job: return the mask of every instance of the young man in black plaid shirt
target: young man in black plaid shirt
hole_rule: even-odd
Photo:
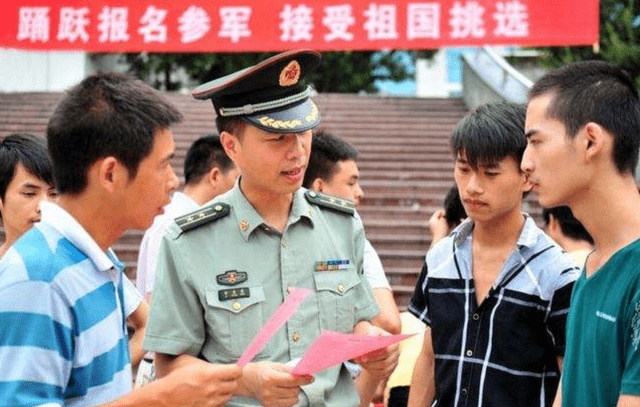
[[[453,132],[451,141],[455,158],[455,178],[462,202],[469,218],[429,251],[409,307],[410,312],[427,324],[423,347],[416,363],[410,389],[409,406],[429,406],[436,400],[438,406],[536,407],[552,405],[557,389],[565,341],[564,328],[573,283],[579,271],[570,258],[520,210],[523,197],[531,188],[531,183],[519,167],[526,144],[524,129],[525,107],[504,103],[481,106],[461,121]]]

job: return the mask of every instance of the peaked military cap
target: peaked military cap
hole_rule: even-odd
[[[224,117],[238,117],[263,130],[280,133],[299,132],[311,129],[320,123],[320,115],[316,106],[309,98],[311,91],[310,86],[303,86],[300,82],[306,74],[316,67],[320,61],[320,53],[308,50],[293,50],[276,55],[256,65],[201,85],[192,91],[192,95],[199,100],[211,99],[217,115]]]

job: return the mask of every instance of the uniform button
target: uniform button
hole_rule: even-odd
[[[234,302],[236,303],[232,303],[234,304],[232,305],[235,310],[239,310],[241,308],[241,304],[238,302]]]
[[[468,390],[463,388],[461,391],[461,394],[464,396],[466,396],[468,391],[466,391]]]
[[[299,332],[298,334],[297,332],[292,335],[292,338],[294,342],[298,342],[300,338]]]
[[[339,293],[342,294],[345,292],[345,288],[341,283],[337,288]]]
[[[285,249],[287,248],[287,243],[284,241],[282,241],[281,246],[284,250]]]
[[[286,290],[288,294],[289,293],[290,294],[292,290],[293,287],[292,286],[288,286]]]
[[[473,351],[471,350],[467,350],[466,354],[469,358],[470,357],[473,355]]]
[[[479,320],[480,316],[478,315],[480,314],[474,313],[472,317],[475,321]]]

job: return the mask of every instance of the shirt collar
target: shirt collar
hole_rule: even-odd
[[[261,216],[243,194],[240,188],[240,176],[229,194],[229,200],[235,212],[237,226],[245,240],[248,240],[252,232],[261,226],[267,230],[269,227]],[[312,225],[313,209],[304,197],[305,188],[299,188],[293,195],[292,204],[288,220],[288,226],[297,222],[302,218],[310,219]]]
[[[105,254],[91,236],[73,216],[61,207],[51,202],[43,201],[40,205],[42,222],[51,226],[87,256],[94,264],[97,269],[101,271],[105,271],[110,270],[116,267],[121,270],[125,267],[117,258],[114,252],[110,248]]]
[[[538,238],[537,227],[531,217],[527,213],[522,213],[525,217],[525,224],[519,236],[517,243],[518,248],[532,248],[536,243]],[[466,218],[453,232],[454,244],[458,247],[466,241],[470,237],[474,227],[474,221],[470,218]]]
[[[194,210],[198,210],[201,206],[190,197],[182,192],[176,190],[172,196],[171,200],[172,204],[174,202],[182,207],[187,208]]]

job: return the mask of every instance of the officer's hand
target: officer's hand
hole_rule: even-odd
[[[438,241],[447,236],[449,229],[446,219],[445,212],[443,209],[439,209],[431,217],[428,222],[428,226],[430,230],[432,237],[432,245]]]
[[[389,377],[395,369],[397,365],[400,352],[398,342],[388,347],[371,352],[355,359],[356,362],[372,376],[381,379]],[[370,326],[368,334],[373,335],[390,335],[384,330],[375,326]]]
[[[270,406],[286,407],[296,405],[299,401],[300,386],[306,385],[312,383],[314,379],[313,376],[308,375],[304,376],[293,376],[289,373],[293,368],[280,363],[266,362],[259,362],[255,363],[250,363],[244,367],[241,385],[245,389],[249,396],[260,401],[263,406],[272,407]]]
[[[235,364],[231,365],[213,364],[204,362],[190,364],[176,369],[164,378],[155,382],[164,389],[165,403],[172,406],[198,407],[202,406],[211,407],[223,407],[237,389],[238,381],[242,375],[242,369]]]

